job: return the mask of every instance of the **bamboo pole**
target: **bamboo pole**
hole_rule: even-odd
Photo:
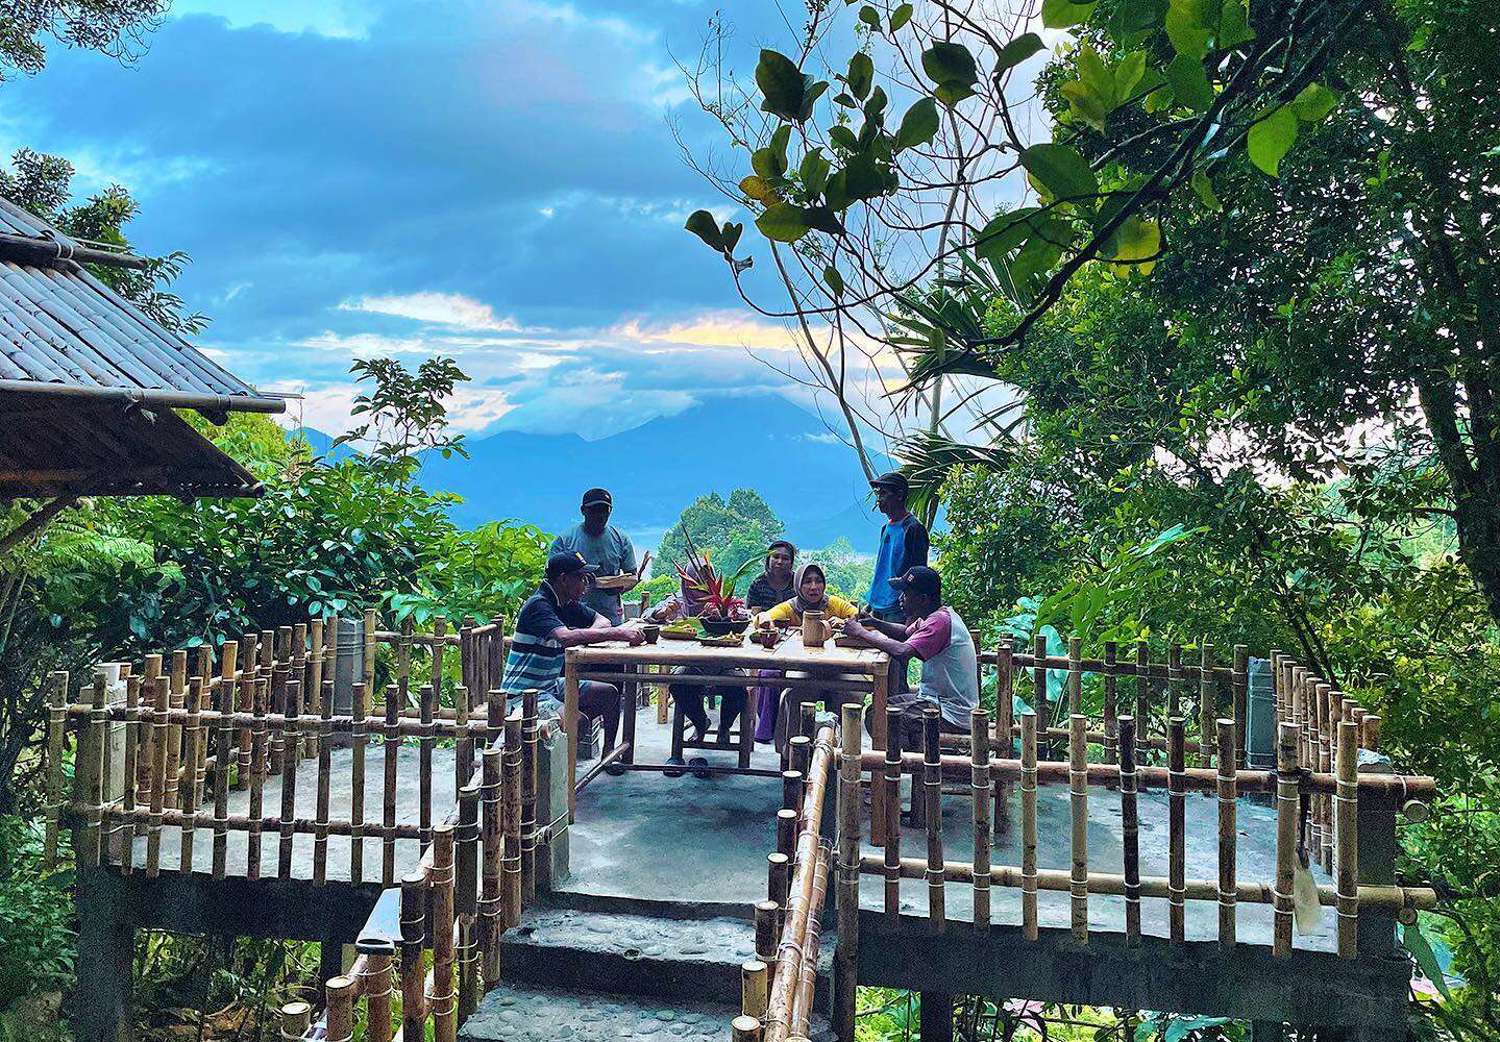
[[[538,767],[540,732],[538,708],[538,691],[529,689],[522,694],[522,735],[523,747],[522,770],[521,860],[523,902],[528,903],[536,897],[536,874]]]
[[[238,710],[242,713],[253,713],[255,682],[258,663],[258,634],[251,632],[241,637],[240,645],[243,661],[238,684]],[[237,728],[236,744],[237,748],[237,767],[235,787],[242,790],[248,788],[252,772],[253,738],[250,728]],[[149,676],[151,664],[149,655],[146,663]]]
[[[926,764],[923,779],[928,864],[931,870],[928,876],[928,917],[933,931],[940,933],[945,929],[945,888],[941,873],[944,856],[942,829],[942,783],[938,737],[941,729],[941,717],[938,708],[929,704],[924,711],[923,722],[924,739],[923,747]]]
[[[283,1042],[296,1042],[304,1037],[311,1025],[311,1017],[312,1009],[309,1003],[300,1000],[286,1003],[281,1007],[279,1020],[280,1036]]]
[[[1136,687],[1135,728],[1136,747],[1139,751],[1146,748],[1150,738],[1150,679],[1149,646],[1146,640],[1138,640],[1136,647]]]
[[[231,781],[231,768],[236,765],[238,743],[227,713],[233,710],[238,686],[236,675],[237,643],[230,641],[224,645],[220,668],[229,675],[221,675],[221,682],[217,694],[218,707],[221,713],[215,746],[214,795],[214,822],[212,860],[212,877],[217,880],[224,879],[227,871],[228,797]]]
[[[574,648],[570,648],[564,654],[564,701],[563,724],[567,749],[567,775],[568,819],[570,823],[576,819],[576,790],[577,772],[580,682]]]
[[[314,885],[324,885],[327,877],[328,845],[328,831],[331,808],[331,740],[332,695],[330,682],[329,698],[319,695],[314,706],[319,713],[318,736],[316,741],[317,773],[316,813],[318,825],[314,840]],[[316,654],[321,654],[320,633],[316,633],[314,648]],[[309,673],[320,681],[321,671],[309,665]],[[350,883],[356,881],[351,871]]]
[[[1169,926],[1171,941],[1181,943],[1185,938],[1185,911],[1182,885],[1185,875],[1185,788],[1183,781],[1185,766],[1185,723],[1182,717],[1173,715],[1168,722],[1169,747],[1168,751],[1169,871]]]
[[[832,1017],[834,1034],[839,1038],[853,1039],[855,1029],[859,932],[859,881],[861,797],[862,705],[847,702],[841,708],[838,811],[839,823],[838,835],[837,944],[834,950],[835,967]],[[766,968],[764,963],[756,963],[760,968],[756,1002],[751,1004],[751,990],[747,985],[742,1013],[760,1018],[766,1011]],[[989,834],[986,828],[984,844],[987,851]]]
[[[351,839],[349,849],[349,880],[355,886],[363,882],[364,824],[365,816],[367,756],[366,692],[362,682],[351,683],[351,729],[350,798],[349,819],[351,827]],[[332,706],[333,697],[325,694],[325,705]],[[332,745],[325,735],[324,745]]]
[[[1108,764],[1118,764],[1118,718],[1117,695],[1117,663],[1118,647],[1116,641],[1106,641],[1104,647],[1103,700],[1104,739],[1103,744],[1103,761]]]
[[[455,910],[460,923],[459,977],[460,983],[459,1016],[462,1022],[478,1005],[480,968],[477,940],[480,829],[479,824],[480,785],[473,780],[458,792],[459,810],[456,832],[455,879]]]
[[[298,681],[294,697],[299,698],[298,716],[314,714],[313,704],[318,693],[307,688],[309,661],[307,642],[308,627],[306,623],[296,623],[292,628],[292,635],[290,649],[290,678]],[[308,739],[304,738],[299,741],[295,758],[305,758],[308,754]]]
[[[1001,754],[1007,758],[1014,756],[1013,721],[1014,689],[1014,673],[1013,658],[1018,639],[1012,636],[1003,640],[997,652],[997,688],[995,725],[995,737],[1001,742]],[[1009,804],[1012,786],[1008,780],[1000,780],[994,787],[994,832],[997,837],[1008,832],[1010,823]]]
[[[482,773],[481,803],[482,819],[482,863],[478,934],[486,991],[498,981],[500,972],[499,941],[504,925],[502,905],[503,820],[502,809],[502,751],[498,746],[487,745],[481,753]]]
[[[758,1028],[760,1018],[765,1015],[768,999],[769,973],[767,964],[756,959],[742,963],[741,968],[742,996],[741,1016],[755,1019]]]
[[[1327,771],[1331,763],[1331,736],[1328,716],[1329,684],[1318,684],[1313,691],[1308,723],[1308,734],[1305,739],[1310,748],[1310,769],[1314,771]],[[1331,850],[1332,802],[1321,794],[1312,798],[1308,843],[1310,860],[1322,863],[1325,841]]]
[[[870,733],[872,753],[885,750],[889,739],[889,715],[890,673],[888,668],[877,668],[871,676]],[[889,824],[887,789],[871,785],[871,843],[877,846],[883,846],[887,840],[887,832]],[[898,797],[896,819],[899,833],[899,801]]]
[[[776,847],[777,851],[790,857],[795,851],[795,847],[800,815],[797,810],[785,806],[776,813]]]
[[[183,734],[181,725],[173,725],[165,733],[167,742],[164,781],[166,788],[163,802],[166,809],[176,809],[179,805],[179,770],[183,762],[182,751]],[[188,657],[185,648],[172,652],[169,690],[170,708],[176,709],[185,708],[188,665]]]
[[[1129,715],[1120,718],[1120,756],[1119,791],[1121,803],[1123,880],[1124,884],[1126,937],[1128,946],[1135,947],[1141,943],[1139,833],[1136,770],[1135,718]]]
[[[1232,714],[1236,727],[1235,747],[1238,767],[1246,766],[1247,749],[1245,724],[1247,719],[1248,699],[1249,652],[1247,646],[1243,644],[1234,645],[1231,686],[1232,690]]]
[[[776,905],[779,911],[777,932],[778,944],[788,909],[787,903],[790,889],[791,867],[791,858],[777,850],[767,855],[767,891],[768,901]]]
[[[1185,683],[1185,676],[1182,663],[1183,647],[1179,642],[1169,646],[1168,656],[1167,695],[1167,716],[1169,721],[1181,715],[1182,689]]]
[[[971,711],[971,756],[973,763],[971,784],[973,823],[973,845],[975,872],[973,896],[973,924],[980,929],[987,929],[990,922],[991,906],[988,876],[993,829],[990,818],[992,803],[992,781],[989,767],[988,714],[984,709],[977,707]]]
[[[1338,897],[1337,910],[1338,953],[1341,958],[1351,959],[1357,956],[1358,875],[1357,788],[1358,758],[1358,722],[1340,721],[1337,732],[1337,764],[1338,790],[1334,797],[1335,857],[1335,880]]]
[[[885,863],[889,868],[884,885],[884,914],[892,924],[898,923],[900,914],[899,869],[901,840],[900,795],[902,729],[900,723],[900,708],[887,707],[885,762],[882,790],[885,794],[882,806],[885,814],[883,824]],[[872,832],[874,827],[875,808],[872,795]]]
[[[1071,926],[1073,938],[1080,942],[1088,942],[1088,846],[1087,837],[1088,815],[1087,748],[1085,736],[1087,721],[1082,713],[1070,715],[1070,810],[1071,832]]]
[[[455,791],[463,787],[472,776],[474,767],[473,738],[465,731],[460,733],[455,743],[454,758],[454,779]],[[464,684],[457,684],[454,689],[454,723],[467,727],[471,707],[468,689]]]
[[[146,874],[149,879],[159,876],[162,832],[162,818],[166,803],[165,779],[167,772],[169,732],[165,711],[170,705],[170,679],[159,675],[155,680],[153,694],[158,715],[153,725],[153,749],[151,810],[147,830],[147,857]],[[97,685],[96,704],[102,700],[102,685]]]
[[[1212,643],[1204,640],[1201,651],[1202,657],[1198,700],[1200,745],[1199,754],[1200,766],[1207,768],[1213,766],[1213,754],[1215,738],[1215,722],[1218,716],[1217,707],[1217,685],[1213,670],[1215,650]]]
[[[756,903],[754,907],[755,941],[755,951],[757,960],[766,963],[770,972],[774,977],[778,928],[781,909],[774,901],[767,900]]]
[[[354,1007],[355,991],[355,981],[344,976],[336,976],[325,982],[325,993],[327,1004],[327,1042],[352,1042],[355,1023]]]
[[[400,923],[402,943],[400,974],[402,995],[402,1039],[407,1040],[421,1040],[425,1038],[426,1004],[424,993],[423,941],[426,912],[426,878],[420,871],[404,877],[401,884]]]
[[[365,1042],[392,1042],[392,998],[393,988],[392,957],[390,951],[370,951],[365,954],[365,967],[359,989],[366,999],[366,1029]]]
[[[44,844],[44,864],[50,868],[56,865],[63,802],[64,770],[63,762],[67,725],[67,690],[70,674],[66,671],[53,671],[49,676],[50,689],[49,700],[47,760],[47,811]]]
[[[519,711],[508,716],[505,723],[505,737],[502,758],[502,821],[503,833],[502,890],[502,921],[506,929],[520,924],[522,906],[521,829],[522,719]]]
[[[362,677],[366,693],[372,698],[376,690],[375,681],[377,650],[376,634],[378,621],[377,609],[370,608],[365,610],[363,618]]]
[[[804,771],[794,768],[781,772],[782,786],[782,809],[791,809],[795,815],[802,802],[802,796],[804,781]]]
[[[137,808],[136,790],[139,767],[140,731],[141,727],[140,704],[141,677],[131,676],[126,679],[126,713],[121,802],[125,817],[115,831],[120,843],[120,867],[123,875],[132,875],[134,870],[134,813]],[[52,838],[55,843],[55,828],[49,820]]]
[[[452,824],[446,822],[434,828],[432,836],[432,866],[428,877],[432,910],[432,966],[431,983],[427,998],[434,1026],[434,1042],[454,1042],[457,1023],[457,1010],[454,986],[454,837]]]
[[[282,824],[278,849],[278,879],[291,878],[291,868],[295,845],[295,834],[289,823],[296,815],[296,787],[300,753],[299,741],[301,689],[301,682],[287,678],[283,684],[285,721],[281,760],[282,782],[280,797]],[[278,668],[275,675],[286,676],[286,671]]]
[[[1028,941],[1038,939],[1037,876],[1036,850],[1037,844],[1037,771],[1036,712],[1028,712],[1022,716],[1021,764],[1022,854],[1023,887],[1022,902],[1023,934]]]
[[[1237,766],[1235,725],[1233,720],[1220,718],[1217,722],[1219,748],[1218,767],[1220,782],[1218,800],[1219,941],[1222,947],[1232,947],[1236,941],[1236,920],[1237,794],[1236,772]]]
[[[201,789],[196,768],[200,758],[200,701],[204,688],[201,678],[195,676],[189,682],[185,706],[188,712],[188,719],[182,730],[183,741],[182,754],[188,785],[185,797],[181,801],[183,808],[195,813],[199,806]],[[181,828],[179,848],[179,871],[186,876],[192,874],[194,861],[194,828],[191,819]]]
[[[421,843],[424,848],[430,843],[433,824],[433,754],[435,742],[435,732],[433,728],[435,701],[435,693],[431,685],[421,685],[419,692],[419,712],[423,730],[419,740],[419,825],[422,837]],[[409,662],[404,664],[409,670]]]
[[[825,899],[831,852],[827,842],[818,845],[818,854],[813,873],[810,907],[800,961],[800,971],[793,995],[789,1023],[791,1037],[802,1038],[809,1032],[813,1007],[821,940],[820,915]]]
[[[1299,788],[1296,757],[1299,738],[1298,728],[1294,723],[1284,722],[1278,726],[1278,760],[1275,906],[1273,925],[1273,954],[1279,957],[1289,957],[1292,944],[1293,898],[1292,892],[1296,851],[1299,804]]]
[[[309,714],[321,718],[332,713],[332,707],[323,690],[325,640],[324,619],[317,618],[310,621],[308,628],[308,649],[306,665],[306,689],[310,701]],[[310,758],[318,756],[322,747],[326,742],[326,737],[320,733],[319,737],[309,739],[306,745],[306,753]]]
[[[251,748],[250,791],[248,812],[252,822],[247,839],[247,880],[260,879],[262,846],[260,820],[263,814],[264,784],[267,768],[267,734],[265,721],[269,691],[268,682],[263,676],[253,682],[253,720],[251,731]]]
[[[743,1015],[734,1018],[731,1024],[731,1042],[761,1042],[762,1034],[762,1026],[759,1020]]]
[[[396,800],[400,742],[399,717],[401,705],[398,699],[398,688],[393,684],[387,686],[385,696],[385,722],[382,753],[383,764],[382,807],[382,886],[389,887],[394,883],[395,850]]]

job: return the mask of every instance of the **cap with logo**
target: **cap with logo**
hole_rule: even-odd
[[[913,566],[901,577],[892,579],[891,583],[899,589],[935,597],[941,597],[941,577],[937,571],[927,566]]]
[[[582,555],[576,552],[561,552],[552,555],[548,558],[546,573],[547,579],[554,579],[564,575],[582,573],[593,574],[599,570],[597,565],[590,564]]]
[[[612,507],[612,497],[610,492],[603,488],[592,488],[584,493],[581,506],[585,509],[596,506],[603,506]]]

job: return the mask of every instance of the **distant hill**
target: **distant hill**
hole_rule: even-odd
[[[714,489],[726,494],[735,487],[755,487],[788,526],[788,536],[806,547],[823,546],[844,535],[861,554],[874,552],[880,525],[861,469],[851,449],[831,441],[818,418],[777,394],[713,397],[675,416],[661,418],[593,442],[574,435],[548,435],[506,431],[466,442],[471,459],[428,457],[420,478],[426,488],[457,493],[465,499],[454,511],[455,520],[466,526],[507,518],[527,521],[554,532],[576,521],[581,491],[597,484],[611,489],[616,501],[616,524],[650,546],[694,498]]]

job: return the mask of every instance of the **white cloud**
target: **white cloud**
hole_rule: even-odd
[[[231,28],[242,29],[265,24],[282,33],[310,33],[331,38],[350,39],[363,39],[376,15],[372,5],[359,0],[235,0],[174,0],[170,15],[177,17],[198,14],[212,15],[224,18]]]
[[[359,389],[353,384],[337,384],[311,389],[299,382],[284,382],[265,385],[262,390],[301,396],[288,402],[288,410],[280,419],[287,427],[306,426],[334,436],[344,433],[353,425],[351,414],[353,400]],[[515,407],[508,399],[504,389],[461,385],[447,402],[451,427],[457,433],[472,434],[485,430]]]
[[[468,330],[496,332],[519,332],[521,327],[513,318],[496,316],[490,306],[463,294],[425,291],[406,294],[365,296],[341,302],[338,310],[375,313]]]
[[[785,326],[756,319],[737,311],[706,311],[686,318],[664,322],[638,319],[628,319],[610,328],[609,333],[622,339],[649,345],[665,344],[781,351],[795,350],[792,334]]]

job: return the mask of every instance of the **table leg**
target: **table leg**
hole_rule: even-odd
[[[577,743],[579,712],[579,683],[575,656],[570,650],[565,656],[564,674],[565,688],[564,714],[563,721],[568,752],[567,783],[569,818],[570,823],[576,819]]]
[[[754,746],[754,735],[756,724],[756,713],[757,691],[755,687],[747,685],[745,702],[738,721],[741,729],[738,763],[741,769],[749,769]]]
[[[639,685],[632,678],[637,675],[637,667],[628,664],[624,669],[622,685],[623,740],[628,750],[621,756],[621,763],[630,764],[635,763],[635,747]]]
[[[887,745],[887,707],[889,683],[889,670],[881,669],[872,675],[873,696],[871,729],[871,750],[884,753]],[[871,782],[871,841],[874,845],[883,846],[885,842],[885,814],[886,796],[884,786]]]

